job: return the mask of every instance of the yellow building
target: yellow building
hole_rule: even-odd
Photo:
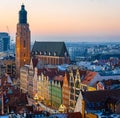
[[[37,93],[38,95],[40,100],[45,102],[49,101],[49,91],[48,87],[49,81],[47,76],[46,76],[42,73],[38,76],[37,87],[38,88]]]

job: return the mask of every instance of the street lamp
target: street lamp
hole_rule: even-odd
[[[35,103],[36,101],[36,107],[38,111],[38,105],[40,104],[37,103],[39,99],[38,94],[37,96],[37,92],[34,97]]]

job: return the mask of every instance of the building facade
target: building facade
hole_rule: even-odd
[[[8,33],[4,32],[0,32],[0,52],[8,51],[10,48],[10,37]]]
[[[31,63],[29,67],[28,78],[28,95],[32,98],[34,98],[34,93],[33,89],[34,85],[33,83],[34,81],[34,77],[35,73],[32,63]]]
[[[40,101],[43,101],[45,105],[46,103],[48,106],[49,98],[49,89],[48,88],[49,80],[47,76],[43,74],[43,73],[42,71],[40,75],[38,75],[38,80],[37,84],[38,88],[38,93],[37,91]]]
[[[17,25],[16,41],[16,64],[17,74],[19,78],[20,67],[24,66],[25,64],[29,64],[30,62],[30,35],[29,24],[27,22],[27,11],[25,10],[25,6],[23,5],[22,4],[21,9],[19,12],[19,23]]]
[[[51,95],[52,101],[51,99],[52,105],[52,107],[56,109],[60,108],[59,107],[62,103],[62,89],[61,82],[56,80],[54,80],[53,79],[52,84],[50,91],[51,89],[51,93],[52,97]]]
[[[85,115],[85,113],[94,113],[94,114],[98,112],[100,115],[100,112],[105,114],[104,115],[103,117],[107,117],[105,115],[109,116],[107,115],[110,114],[108,115],[113,114],[120,114],[120,110],[119,112],[117,111],[119,106],[119,102],[120,94],[117,93],[120,93],[120,89],[116,89],[118,90],[108,90],[94,91],[90,91],[84,92],[80,91],[80,92],[76,105],[74,112],[79,112],[83,115]]]
[[[69,100],[70,94],[69,85],[67,73],[65,73],[64,80],[63,80],[62,93],[62,104],[66,106],[65,107],[67,108],[68,111],[69,107]]]
[[[6,71],[5,72],[9,75],[14,78],[16,74],[16,67],[15,62],[15,58],[8,58],[3,60],[4,66]]]
[[[83,84],[82,81],[84,81],[84,78],[85,80],[88,72],[87,71],[83,71],[78,69],[76,70],[71,70],[69,73],[69,87],[70,91],[69,106],[69,111],[72,112],[74,111],[76,105],[76,101],[77,102],[80,91],[94,91],[97,90],[93,87],[88,86],[87,84]]]
[[[38,42],[36,41],[33,46],[32,52],[32,56],[36,56],[38,58],[42,61],[42,63],[47,65],[48,64],[53,65],[68,64],[70,63],[70,58],[66,47],[64,42]]]
[[[30,66],[26,65],[22,67],[21,66],[20,73],[20,89],[21,89],[23,93],[27,93],[28,91],[28,77],[29,67]]]

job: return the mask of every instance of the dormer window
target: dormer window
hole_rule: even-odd
[[[56,52],[54,52],[54,56],[56,56]]]
[[[67,56],[67,52],[66,53],[65,51],[64,56]]]
[[[44,52],[44,55],[48,54],[46,53],[48,52]]]
[[[49,57],[51,54],[51,52],[49,52]]]

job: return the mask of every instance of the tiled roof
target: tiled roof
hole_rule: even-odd
[[[88,71],[87,70],[85,77],[82,81],[83,84],[89,85],[89,83],[90,83],[93,78],[94,80],[94,76],[95,77],[97,73],[96,72]]]
[[[105,80],[101,81],[103,82],[105,86],[109,86],[117,84],[120,84],[120,80],[114,80],[110,79],[109,80]]]
[[[112,104],[116,104],[120,99],[120,89],[116,90],[106,90],[96,91],[92,91],[82,92],[83,98],[85,101],[87,110],[88,109],[102,109],[106,107],[106,103],[109,102],[114,103]]]
[[[63,81],[64,77],[61,75],[57,76],[56,77],[55,75],[54,80],[59,81]]]
[[[44,73],[45,69],[44,68],[42,69],[38,69],[37,74],[40,75],[42,74],[40,73]]]
[[[54,53],[56,53],[56,56],[63,57],[65,56],[65,52],[66,52],[68,57],[68,52],[64,42],[41,42],[35,41],[35,42],[32,49],[32,54],[36,52],[40,54],[40,51],[43,55],[45,51],[46,55],[50,55],[49,54],[53,56],[54,56]]]
[[[8,103],[5,105],[8,105],[12,107],[13,106],[24,106],[28,103],[27,99],[26,94],[21,93],[20,95],[20,93],[18,94],[12,93],[14,94],[11,94],[7,95],[8,99]]]
[[[38,74],[39,76],[42,72],[46,77],[47,75],[50,79],[56,76],[57,74],[57,68],[44,68],[42,69],[38,69]]]

